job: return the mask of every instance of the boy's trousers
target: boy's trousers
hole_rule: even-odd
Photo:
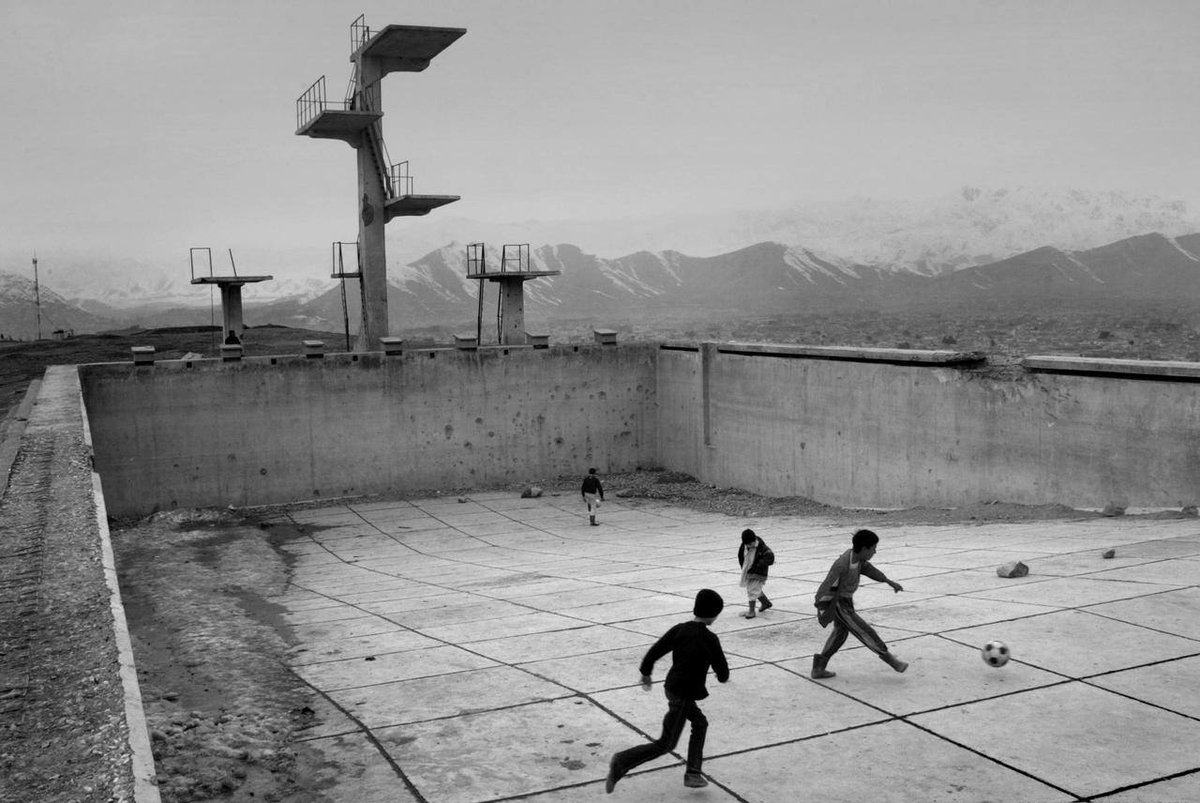
[[[667,692],[668,710],[664,718],[662,732],[658,740],[651,743],[630,748],[614,755],[613,762],[620,776],[644,763],[671,752],[679,742],[685,722],[690,722],[691,726],[687,757],[687,773],[701,773],[704,746],[708,724],[707,720],[695,701],[679,698]]]
[[[855,612],[852,598],[839,598],[833,602],[833,629],[819,655],[830,659],[844,644],[848,635],[852,634],[873,653],[881,656],[888,652],[888,647],[872,627]]]

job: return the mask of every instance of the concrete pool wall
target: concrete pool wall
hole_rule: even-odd
[[[604,474],[654,467],[689,473],[704,482],[774,496],[799,495],[842,506],[965,505],[987,500],[1082,507],[1180,507],[1200,502],[1200,364],[1032,357],[1001,372],[972,353],[710,343],[560,346],[544,349],[415,350],[388,356],[379,353],[265,358],[87,365],[78,369],[93,430],[96,463],[112,515],[139,515],[175,507],[247,506],[359,495],[473,487],[575,475],[594,465]]]

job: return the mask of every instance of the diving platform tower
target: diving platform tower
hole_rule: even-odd
[[[231,335],[240,344],[244,336],[244,325],[242,301],[242,287],[246,284],[273,280],[273,275],[238,275],[231,248],[229,252],[232,274],[228,275],[214,275],[211,251],[209,247],[194,247],[188,250],[191,270],[191,284],[216,286],[220,289],[223,321],[223,337],[228,343]],[[197,265],[203,266],[207,262],[208,275],[197,275]]]
[[[530,265],[530,244],[506,244],[502,247],[499,270],[489,269],[486,263],[486,247],[484,243],[472,243],[467,246],[467,278],[479,282],[479,303],[477,319],[477,342],[482,343],[482,324],[485,281],[499,285],[497,300],[497,338],[500,345],[528,345],[530,336],[526,330],[524,304],[524,283],[538,278],[561,275],[559,270],[533,270]]]
[[[415,194],[407,161],[392,163],[382,136],[381,80],[391,72],[418,72],[427,69],[432,59],[467,32],[460,28],[390,25],[372,32],[361,15],[351,26],[352,76],[343,101],[327,100],[324,75],[297,99],[297,135],[345,141],[356,150],[362,314],[355,351],[380,350],[380,339],[389,335],[385,224],[397,216],[423,216],[436,208],[458,200],[460,196]]]

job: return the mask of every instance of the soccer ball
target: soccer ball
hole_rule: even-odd
[[[981,649],[981,655],[985,663],[993,667],[999,668],[1005,665],[1009,660],[1011,656],[1010,650],[1005,643],[998,641],[990,641]]]

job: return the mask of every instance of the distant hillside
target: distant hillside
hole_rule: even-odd
[[[984,304],[993,307],[1061,302],[1079,303],[1120,300],[1132,304],[1138,302],[1200,301],[1200,233],[1173,238],[1150,233],[1085,251],[1070,252],[1044,247],[985,266],[967,268],[943,277],[932,285],[931,300],[947,304]]]
[[[1076,252],[1046,245],[991,263],[938,274],[862,264],[822,252],[767,241],[717,256],[696,258],[677,251],[641,252],[607,260],[569,244],[543,246],[530,251],[529,270],[558,273],[524,284],[527,327],[541,330],[557,321],[645,322],[666,316],[678,320],[860,309],[901,310],[1032,309],[1063,302],[1082,305],[1118,300],[1127,304],[1200,302],[1200,233],[1174,237],[1152,232]],[[396,332],[424,327],[473,331],[480,311],[479,282],[467,279],[463,245],[450,244],[404,266],[393,265],[388,278],[391,326]],[[102,316],[69,303],[46,287],[42,288],[43,337],[60,328],[81,333],[134,326],[149,327],[220,324],[219,295],[201,306],[156,305],[124,310],[106,305]],[[356,280],[341,285],[332,281],[326,291],[257,304],[250,292],[243,298],[246,325],[267,324],[341,332],[348,314],[352,331],[357,331],[360,305]],[[0,273],[0,336],[30,338],[36,332],[32,281]],[[482,312],[484,327],[495,327],[498,285],[484,282]],[[486,263],[498,267],[501,255],[489,249]]]
[[[831,312],[840,309],[962,309],[964,304],[995,309],[1032,309],[1066,301],[1078,304],[1117,300],[1152,303],[1200,300],[1200,233],[1174,238],[1150,233],[1080,252],[1043,247],[994,263],[936,276],[860,265],[775,243],[763,243],[717,257],[690,257],[677,252],[639,253],[613,260],[602,259],[570,245],[547,246],[531,252],[531,269],[561,271],[561,275],[526,282],[526,316],[532,327],[553,320],[644,320],[667,314],[673,317],[804,312]],[[478,308],[478,284],[466,278],[459,248],[445,247],[392,274],[389,299],[393,328],[446,324],[473,330]],[[275,304],[255,312],[285,325],[342,328],[342,293],[335,289],[305,304]],[[484,326],[494,320],[496,287],[485,283]],[[352,284],[346,305],[355,328],[360,304]]]
[[[35,292],[35,284],[32,279],[11,274],[0,273],[0,335],[5,339],[31,340],[38,337],[40,316],[40,333],[43,338],[52,338],[56,333],[100,331],[112,327],[112,320],[96,315],[68,302],[48,287],[39,284]]]

